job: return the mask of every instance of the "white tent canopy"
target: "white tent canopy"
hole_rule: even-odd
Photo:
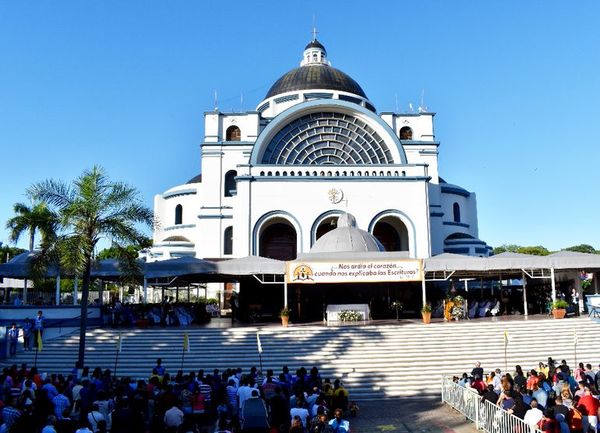
[[[217,273],[224,275],[239,276],[255,275],[259,274],[282,275],[285,273],[285,263],[286,262],[259,256],[249,256],[245,257],[217,262]]]

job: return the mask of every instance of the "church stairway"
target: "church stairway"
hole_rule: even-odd
[[[279,373],[283,365],[288,365],[292,373],[296,368],[317,366],[323,377],[340,378],[351,392],[351,399],[359,400],[422,395],[438,395],[441,374],[457,375],[470,371],[476,361],[480,361],[486,373],[498,367],[504,371],[504,330],[508,332],[508,368],[511,374],[518,363],[526,370],[537,366],[538,362],[551,356],[558,361],[566,359],[571,367],[575,366],[574,337],[577,332],[577,361],[597,366],[600,359],[595,345],[600,338],[600,326],[586,317],[557,320],[542,318],[491,321],[487,319],[446,323],[436,322],[426,326],[419,322],[404,321],[364,326],[329,327],[312,325],[283,328],[277,326],[225,328],[187,328],[192,350],[185,354],[184,371],[203,369],[208,373],[215,368],[241,367],[245,372],[252,366],[259,366],[256,335],[259,330],[263,349],[262,360],[264,370],[270,368]],[[148,377],[157,357],[161,357],[168,372],[175,374],[181,365],[184,330],[178,328],[122,329],[123,342],[118,364],[118,374],[139,378]],[[77,354],[78,334],[45,342],[37,362],[40,371],[68,374],[75,362]],[[86,362],[88,366],[114,369],[117,331],[111,329],[93,329],[87,333]],[[3,364],[26,362],[33,366],[35,352],[19,352],[16,358],[6,360]]]

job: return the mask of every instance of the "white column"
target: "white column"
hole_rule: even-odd
[[[575,277],[576,290],[578,294],[578,310],[581,315],[584,311],[584,303],[583,296],[582,281],[580,277],[580,272],[577,272],[577,274]]]
[[[287,280],[284,280],[284,308],[288,308],[288,293]]]
[[[470,320],[469,313],[469,306],[468,297],[467,299],[468,293],[468,281],[466,278],[464,281],[466,295],[465,298],[465,315],[467,320]]]
[[[465,318],[466,316],[467,320],[471,320],[471,318],[469,316],[469,301],[465,295]],[[465,292],[468,296],[469,292],[469,279],[468,281],[465,277]]]
[[[148,297],[148,287],[147,280],[148,279],[144,278],[143,283],[143,291],[144,295],[143,298],[143,302],[146,303],[148,302],[147,295]]]
[[[427,302],[426,293],[426,281],[424,277],[423,276],[421,287],[422,285],[422,305],[424,308]]]
[[[26,278],[24,281],[23,292],[22,297],[23,295],[23,305],[27,305],[28,286],[28,281]]]
[[[123,287],[121,284],[119,287],[119,301],[122,302],[123,300],[123,291],[124,293]]]
[[[99,305],[102,305],[103,303],[103,299],[104,283],[101,279],[99,282],[98,289],[98,295]]]
[[[55,301],[55,305],[60,305],[60,286],[61,280],[60,275],[57,275],[56,280],[56,288]]]
[[[551,273],[551,280],[552,298],[552,302],[555,302],[556,300],[556,291],[555,276],[555,272],[554,268],[552,268],[550,269]]]
[[[527,292],[527,286],[526,277],[524,272],[522,272],[523,292],[524,316],[528,316],[528,311]]]
[[[76,276],[74,280],[73,291],[73,305],[77,305],[78,303],[78,279]]]

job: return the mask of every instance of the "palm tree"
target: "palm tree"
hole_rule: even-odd
[[[152,226],[153,220],[152,211],[143,205],[136,189],[124,183],[111,181],[101,167],[95,166],[90,170],[86,170],[70,185],[54,180],[47,180],[32,186],[28,191],[32,196],[47,203],[55,209],[59,218],[60,230],[55,242],[42,248],[41,258],[58,257],[62,267],[82,276],[82,290],[79,349],[77,366],[82,369],[84,363],[84,357],[91,270],[95,248],[101,239],[108,239],[113,245],[138,244],[146,239],[139,226]]]
[[[48,207],[45,202],[34,202],[31,206],[21,203],[16,203],[13,207],[15,216],[8,220],[6,226],[10,231],[10,242],[17,243],[23,234],[28,232],[29,236],[29,251],[33,251],[35,246],[35,240],[36,232],[40,232],[42,239],[42,243],[48,243],[55,235],[57,221],[56,216]],[[23,302],[27,303],[27,279],[24,279]]]

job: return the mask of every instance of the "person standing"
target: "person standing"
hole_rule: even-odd
[[[31,338],[33,326],[30,319],[29,318],[25,318],[23,326],[23,342],[24,350],[27,351],[31,350]]]
[[[57,433],[55,426],[56,422],[56,417],[53,415],[49,415],[47,418],[46,424],[42,430],[41,433]]]
[[[168,431],[176,431],[184,421],[184,414],[182,410],[178,407],[176,403],[174,403],[171,408],[166,411],[164,415],[163,420],[164,424]]]
[[[342,419],[343,411],[339,408],[334,411],[334,418],[329,421],[329,425],[333,433],[350,433],[350,426],[349,421]]]
[[[595,432],[598,423],[598,419],[597,415],[600,408],[600,403],[597,398],[593,396],[589,387],[584,387],[584,395],[579,399],[578,408],[583,415],[583,429],[584,433],[587,433],[590,428]]]
[[[44,324],[45,319],[41,310],[39,310],[34,320],[34,326],[33,326],[35,338],[34,343],[37,345],[35,346],[39,345],[39,341],[43,338]]]
[[[16,351],[17,347],[19,331],[16,325],[16,323],[11,323],[11,327],[8,331],[9,349],[9,356],[13,357],[16,355]]]

